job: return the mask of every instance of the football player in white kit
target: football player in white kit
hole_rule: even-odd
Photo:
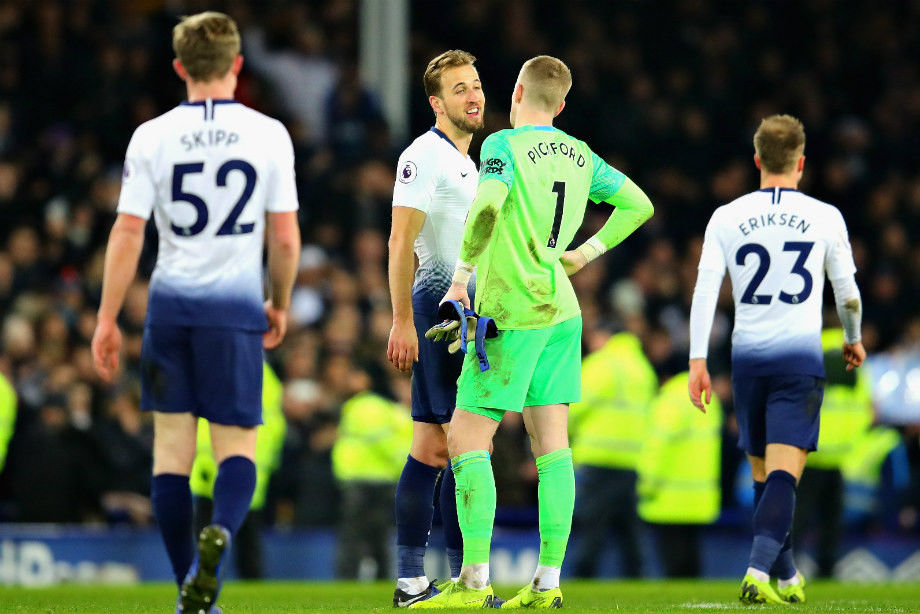
[[[789,115],[774,115],[763,120],[754,137],[755,163],[761,174],[760,189],[717,209],[707,225],[692,304],[690,323],[690,399],[703,412],[711,397],[711,384],[705,361],[717,297],[727,267],[731,278],[735,309],[735,323],[732,338],[732,382],[741,446],[751,462],[755,494],[754,537],[748,570],[742,582],[740,600],[749,603],[803,602],[805,582],[793,563],[789,537],[794,512],[795,492],[808,452],[816,449],[825,375],[821,342],[824,277],[830,279],[846,340],[842,349],[848,370],[861,365],[866,354],[861,342],[861,298],[854,278],[855,268],[845,223],[838,209],[796,190],[803,173],[805,136],[801,122]],[[770,585],[771,574],[779,580],[777,590]]]
[[[180,591],[176,612],[215,613],[221,560],[249,509],[256,478],[254,459],[257,425],[261,424],[262,350],[278,346],[286,332],[289,303],[300,250],[292,142],[283,124],[232,100],[242,62],[239,33],[233,20],[222,13],[207,12],[186,17],[173,29],[174,69],[187,85],[188,101],[137,128],[128,146],[117,216],[107,246],[102,294],[92,346],[96,369],[106,382],[117,378],[121,337],[116,321],[127,289],[136,272],[147,219],[153,214],[159,235],[159,252],[151,281],[141,357],[142,410],[154,412],[154,459],[151,501]],[[196,430],[199,416],[208,419],[217,467],[212,522],[201,532],[195,552],[189,476],[196,450]],[[263,300],[262,252],[267,233],[270,298]]]
[[[393,197],[393,215],[389,247],[389,282],[394,318],[387,349],[388,359],[400,370],[413,372],[412,385],[413,438],[409,455],[396,489],[396,509],[398,558],[397,588],[394,593],[394,606],[405,607],[439,592],[424,573],[423,562],[432,522],[433,496],[438,475],[443,471],[440,502],[451,577],[458,578],[462,561],[462,535],[458,526],[453,474],[448,466],[447,430],[455,405],[457,382],[462,365],[462,354],[449,354],[445,346],[424,338],[424,332],[442,320],[437,316],[439,303],[450,284],[462,237],[462,228],[477,190],[478,170],[468,153],[473,133],[482,129],[485,99],[472,54],[459,50],[449,50],[430,60],[422,81],[436,119],[433,127],[418,138],[400,155]],[[418,257],[419,267],[414,273],[414,255]]]

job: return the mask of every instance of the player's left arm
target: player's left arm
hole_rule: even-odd
[[[514,163],[510,148],[505,138],[496,132],[484,141],[481,150],[481,163],[479,187],[465,224],[460,253],[450,288],[442,301],[458,300],[468,308],[470,307],[467,285],[478,260],[490,242],[500,214],[501,209],[508,196],[513,179]]]
[[[576,249],[564,253],[561,260],[568,275],[572,275],[590,262],[616,246],[653,216],[654,208],[649,198],[637,185],[622,173],[613,168],[592,152],[594,171],[589,198],[596,202],[607,202],[616,208],[599,231]]]
[[[833,288],[837,312],[844,330],[845,340],[842,350],[847,365],[846,369],[850,370],[861,365],[866,357],[866,352],[861,342],[862,303],[860,293],[855,280],[856,269],[845,223],[841,215],[837,212],[836,229],[828,244],[825,257],[825,270]]]

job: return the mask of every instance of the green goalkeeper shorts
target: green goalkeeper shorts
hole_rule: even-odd
[[[481,373],[473,342],[469,344],[458,383],[457,408],[500,420],[506,410],[521,412],[524,407],[579,402],[581,394],[581,352],[582,320],[580,315],[547,328],[500,331],[497,337],[485,341],[486,352],[491,368]]]

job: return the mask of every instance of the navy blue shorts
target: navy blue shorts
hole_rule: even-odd
[[[414,321],[419,341],[419,360],[413,366],[411,398],[413,421],[420,422],[443,424],[450,422],[455,406],[458,379],[462,368],[464,354],[460,352],[451,355],[447,349],[448,343],[442,342],[436,343],[424,337],[425,331],[442,321],[435,315],[427,315],[416,310],[414,314]]]
[[[817,377],[800,375],[739,377],[733,379],[734,404],[739,427],[739,447],[749,455],[757,457],[764,457],[766,444],[773,443],[787,444],[810,451],[817,450],[819,430],[819,411],[823,400],[825,380]]]
[[[175,413],[189,412],[217,424],[247,427],[262,424],[262,333],[237,329],[193,327],[173,325],[147,325],[144,331],[141,358],[142,410]]]

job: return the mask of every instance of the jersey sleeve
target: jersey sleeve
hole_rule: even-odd
[[[700,258],[698,269],[712,271],[719,273],[724,273],[727,265],[727,260],[724,253],[720,238],[720,224],[718,210],[711,218],[707,226],[704,237],[704,241]]]
[[[837,280],[851,276],[857,271],[853,258],[852,251],[848,236],[848,232],[842,216],[839,211],[835,209],[831,235],[829,236],[825,259],[825,269],[829,280]]]
[[[500,181],[510,190],[512,185],[514,173],[514,160],[507,137],[500,132],[496,132],[486,138],[481,147],[479,183],[492,179]]]
[[[266,204],[266,211],[273,212],[288,212],[298,210],[299,206],[296,187],[294,150],[290,136],[286,128],[281,123],[277,122],[278,133],[275,141],[275,145],[269,153],[273,156],[274,168],[274,181],[270,182]]]
[[[148,220],[156,203],[156,187],[151,168],[150,152],[147,147],[145,136],[145,124],[136,129],[128,145],[124,165],[121,189],[117,209],[117,213],[126,213]]]
[[[440,178],[438,169],[439,165],[436,154],[432,151],[427,151],[419,147],[411,146],[403,152],[398,161],[396,181],[394,185],[393,200],[393,206],[403,206],[419,210],[427,214],[430,213],[431,203]]]
[[[625,175],[608,164],[596,154],[592,152],[593,173],[589,195],[590,200],[597,203],[606,201],[614,195],[621,187],[625,180]]]

